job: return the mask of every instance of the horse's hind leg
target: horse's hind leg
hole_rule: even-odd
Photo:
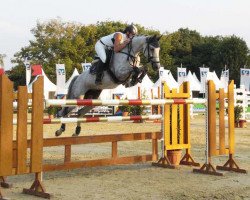
[[[71,135],[74,136],[78,136],[79,135],[81,131],[81,126],[79,121],[77,124],[77,126],[75,130],[75,134]]]
[[[64,132],[66,128],[66,124],[62,123],[60,129],[59,129],[55,132],[55,136],[59,137],[57,136],[59,136]]]
[[[84,97],[84,99],[96,99],[100,96],[101,92],[101,90],[91,90],[87,91]],[[78,118],[81,118],[82,117],[87,113],[94,107],[92,106],[88,106],[83,108],[78,111]],[[78,122],[76,127],[75,132],[72,136],[78,136],[80,134],[81,130],[81,124],[82,123]]]

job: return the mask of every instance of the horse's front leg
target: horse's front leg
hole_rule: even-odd
[[[140,69],[140,74],[138,78],[138,81],[140,84],[147,73],[147,69],[143,67]]]

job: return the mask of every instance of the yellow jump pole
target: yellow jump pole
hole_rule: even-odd
[[[199,169],[193,169],[193,172],[198,173],[213,175],[222,176],[223,174],[216,171],[214,167],[211,163],[211,156],[215,154],[216,154],[216,93],[215,86],[213,82],[214,81],[208,81],[205,86],[205,98],[207,99],[206,114],[206,148],[205,152],[206,158],[205,164]]]
[[[229,153],[229,158],[227,162],[222,166],[217,166],[216,169],[221,170],[228,171],[232,171],[240,173],[247,173],[247,171],[243,169],[240,168],[236,163],[233,157],[235,150],[235,140],[234,121],[234,81],[231,81],[229,85],[228,86],[228,124],[229,128],[228,135]],[[220,155],[223,155],[224,153],[225,152],[220,152]]]

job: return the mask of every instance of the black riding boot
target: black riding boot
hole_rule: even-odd
[[[104,68],[105,63],[104,63],[100,60],[99,60],[96,71],[96,77],[95,84],[97,85],[101,85],[102,83],[103,74]]]

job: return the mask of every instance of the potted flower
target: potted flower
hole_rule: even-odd
[[[124,106],[119,106],[119,108],[121,111],[123,116],[129,116],[130,115],[130,111],[131,107],[130,109],[131,106],[127,105],[122,105]]]
[[[50,119],[53,119],[57,111],[57,108],[55,107],[48,107],[47,112]]]
[[[139,115],[139,116],[145,113],[142,112],[144,112],[145,106],[141,106],[137,105],[138,106],[132,106],[130,111],[131,115]],[[141,120],[136,120],[133,122],[137,123],[141,123],[143,121]]]
[[[167,150],[167,156],[171,164],[177,166],[181,163],[180,162],[182,154],[182,150],[180,149],[177,149],[173,150]]]
[[[246,124],[246,120],[242,119],[240,119],[239,122],[239,128],[246,128],[247,127]]]
[[[242,117],[243,107],[238,105],[234,107],[234,113],[235,123],[235,127],[239,127],[240,118]]]

